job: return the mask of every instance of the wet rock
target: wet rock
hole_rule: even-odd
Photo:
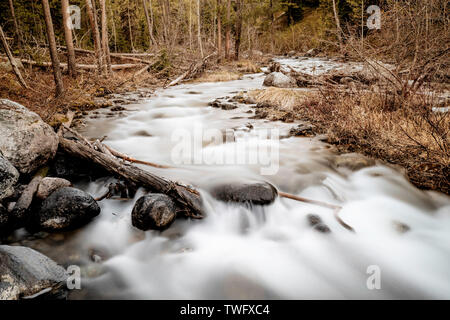
[[[350,154],[345,154],[338,156],[333,160],[334,164],[337,168],[341,168],[342,167],[347,168],[353,171],[356,171],[366,167],[372,166],[376,163],[374,159],[371,159],[359,154],[353,153],[348,153]]]
[[[163,194],[148,194],[138,199],[132,211],[132,225],[141,230],[163,230],[168,228],[174,221],[176,217],[176,208],[175,204],[171,198]]]
[[[64,152],[58,151],[53,161],[50,163],[49,174],[51,176],[62,178],[72,181],[76,181],[82,179],[87,179],[94,180],[101,177],[109,176],[109,173],[105,169],[90,162],[82,159],[73,157],[68,155]]]
[[[269,66],[268,68],[270,72],[270,73],[275,72],[280,72],[281,70],[281,64],[277,62],[272,62]]]
[[[330,233],[331,231],[329,227],[324,223],[323,223],[321,218],[317,215],[313,214],[308,214],[307,217],[307,219],[309,223],[313,228],[315,230],[322,233]]]
[[[5,158],[0,154],[0,200],[1,200],[10,196],[14,193],[14,186],[17,182],[19,178],[19,173],[15,167]]]
[[[50,231],[68,230],[83,226],[100,213],[100,208],[95,200],[90,195],[83,191],[72,187],[64,187],[55,191],[42,203],[41,207],[33,221],[33,226],[37,227],[43,230]]]
[[[72,186],[71,182],[65,179],[61,178],[58,178],[46,177],[44,178],[43,178],[38,187],[36,195],[37,197],[38,198],[43,200],[47,198],[50,194],[59,189],[64,187],[68,187]]]
[[[296,84],[296,80],[280,72],[273,72],[266,76],[264,80],[263,85],[265,86],[269,86],[283,88],[292,88],[297,86]]]
[[[209,104],[211,106],[215,108],[220,108],[224,110],[232,110],[237,108],[238,107],[234,104],[221,101],[217,99],[215,100]]]
[[[275,201],[278,194],[276,188],[270,184],[266,182],[258,182],[256,183],[232,183],[228,184],[218,185],[212,188],[211,193],[212,196],[217,199],[225,202],[229,202],[244,203],[248,202],[257,205],[267,205]]]
[[[314,48],[309,50],[305,53],[305,57],[313,57],[317,56],[318,52],[317,49]]]
[[[297,53],[295,50],[294,50],[290,51],[286,54],[288,57],[293,57],[298,54]]]
[[[308,124],[301,124],[296,127],[292,128],[289,133],[291,135],[289,136],[306,137],[310,137],[314,136],[313,127],[312,125]]]
[[[21,173],[29,174],[46,163],[50,159],[55,156],[58,145],[58,137],[52,128],[41,119],[38,115],[19,104],[6,99],[0,99],[0,150],[5,158],[9,160]]]
[[[407,225],[404,223],[398,221],[394,221],[394,227],[396,230],[398,232],[402,234],[407,232],[410,231],[411,228]]]
[[[67,274],[64,269],[49,258],[34,250],[26,247],[0,245],[0,300],[17,300],[27,298],[57,298],[61,299],[66,297],[66,284]]]

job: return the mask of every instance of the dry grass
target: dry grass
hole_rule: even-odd
[[[311,91],[297,90],[271,87],[267,89],[259,89],[250,91],[247,95],[258,103],[267,104],[274,106],[281,110],[286,111],[293,111],[295,106],[301,105],[313,94]]]
[[[208,72],[204,73],[198,77],[192,80],[191,82],[219,82],[237,80],[241,78],[243,74],[235,72],[224,70],[218,70],[220,71],[216,71]]]
[[[430,108],[436,104],[433,98],[417,95],[401,102],[397,102],[392,98],[396,95],[385,93],[376,93],[367,91],[354,93],[325,90],[305,95],[295,90],[271,88],[263,91],[254,91],[249,94],[258,102],[268,103],[272,105],[272,109],[292,110],[291,114],[297,119],[307,120],[314,124],[318,133],[326,133],[330,143],[337,145],[338,149],[343,152],[357,152],[386,161],[386,162],[403,166],[411,182],[423,189],[437,190],[450,194],[450,183],[448,179],[450,172],[450,118],[448,113],[433,113]],[[269,119],[278,112],[269,110],[266,114]]]

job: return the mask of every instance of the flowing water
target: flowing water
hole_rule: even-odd
[[[89,119],[82,133],[96,139],[107,135],[105,143],[135,158],[175,167],[171,169],[142,168],[165,177],[194,185],[202,192],[207,215],[203,220],[178,219],[168,230],[142,232],[132,228],[130,215],[134,202],[109,199],[99,202],[103,212],[90,224],[74,235],[63,251],[68,256],[69,246],[78,252],[77,259],[83,263],[83,285],[87,293],[83,298],[190,299],[309,299],[450,298],[450,199],[442,194],[420,191],[409,183],[400,170],[379,164],[370,165],[351,171],[330,146],[315,138],[288,137],[289,130],[296,125],[251,118],[250,105],[241,105],[236,109],[227,111],[207,106],[212,100],[262,86],[263,74],[255,74],[236,81],[213,83],[187,84],[159,91],[145,102],[128,106],[125,117]],[[286,199],[278,199],[269,206],[242,206],[220,202],[209,196],[208,189],[215,183],[267,180],[282,191],[343,206],[340,217],[356,231],[352,233],[339,224],[329,209]],[[242,163],[221,165],[211,160],[214,154],[234,158],[262,145],[277,154],[269,160],[278,164],[276,174],[262,175],[262,167],[268,168],[267,163]],[[174,157],[181,136],[195,145],[195,137],[205,131],[226,133],[228,129],[244,138],[212,143],[203,137],[200,148],[204,151],[198,162],[191,161],[195,153]],[[295,67],[332,68],[334,63],[313,59],[303,61],[279,60]],[[96,196],[104,192],[110,180],[102,179],[89,183],[79,183],[79,187]],[[331,232],[322,234],[310,226],[306,215],[313,213],[320,216]],[[258,135],[265,129],[278,129],[279,139]],[[101,252],[93,255],[99,262],[89,262],[93,252]],[[134,200],[145,193],[140,189]],[[186,162],[173,164],[179,158]]]

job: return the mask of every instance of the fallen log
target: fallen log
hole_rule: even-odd
[[[202,217],[202,200],[199,192],[191,187],[165,179],[135,166],[127,164],[115,157],[96,150],[92,147],[88,146],[84,141],[68,139],[61,134],[59,138],[60,147],[67,153],[80,158],[91,161],[104,168],[108,171],[119,176],[125,180],[132,182],[136,184],[150,189],[151,191],[165,194],[172,198],[178,205],[181,211],[188,217]]]
[[[53,63],[49,62],[38,62],[33,60],[25,59],[20,59],[21,62],[28,65],[40,67],[51,67]],[[112,70],[119,70],[130,69],[138,67],[142,65],[143,64],[114,64],[116,65],[111,65]],[[89,64],[76,64],[77,69],[88,70],[97,70],[97,65]],[[60,63],[60,66],[65,69],[67,68],[67,63]]]
[[[185,79],[189,78],[195,75],[199,70],[203,68],[209,58],[217,54],[214,51],[213,53],[209,55],[204,58],[199,62],[197,64],[193,64],[189,69],[177,78],[164,87],[165,88],[175,85],[179,83]]]

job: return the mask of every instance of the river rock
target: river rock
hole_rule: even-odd
[[[334,166],[338,168],[346,168],[353,171],[356,171],[366,167],[374,166],[376,164],[375,160],[356,153],[350,153],[346,154],[343,154],[335,157],[333,161]]]
[[[0,201],[5,198],[11,196],[14,192],[14,187],[17,182],[19,178],[19,173],[15,167],[4,157],[0,153]]]
[[[45,199],[33,222],[38,228],[48,231],[53,231],[68,230],[83,226],[100,213],[100,208],[95,200],[90,195],[83,191],[72,187],[63,187],[53,192],[49,197]]]
[[[65,298],[66,294],[66,284],[67,274],[65,270],[49,258],[34,250],[27,247],[0,245],[0,300],[16,300],[35,297],[56,298]]]
[[[44,178],[43,178],[39,185],[37,190],[36,197],[43,200],[47,198],[51,194],[55,191],[59,189],[64,187],[68,187],[72,186],[71,182],[65,179],[60,178],[46,177]]]
[[[225,202],[229,202],[244,203],[248,202],[257,205],[266,205],[272,203],[276,199],[278,194],[276,188],[270,184],[266,182],[259,182],[255,183],[236,183],[224,184],[218,185],[212,188],[211,193],[212,196],[217,199]]]
[[[329,227],[324,223],[320,217],[320,216],[313,214],[308,214],[307,217],[307,219],[309,223],[313,228],[315,230],[322,233],[330,233],[331,231]]]
[[[38,115],[19,104],[6,99],[0,99],[0,150],[5,158],[7,158],[21,173],[28,174],[42,166],[50,159],[54,157],[58,146],[58,137],[52,128],[41,119]]]
[[[296,87],[296,80],[280,72],[273,72],[266,76],[264,80],[263,85],[265,86],[269,86],[283,88],[289,88]]]
[[[308,57],[313,57],[317,56],[318,52],[317,49],[313,48],[309,50],[305,53],[305,55],[303,56]]]
[[[171,198],[163,194],[148,194],[138,199],[132,211],[132,224],[137,228],[145,231],[150,229],[155,230],[163,230],[168,228],[172,224],[176,217],[176,208],[175,204]]]

